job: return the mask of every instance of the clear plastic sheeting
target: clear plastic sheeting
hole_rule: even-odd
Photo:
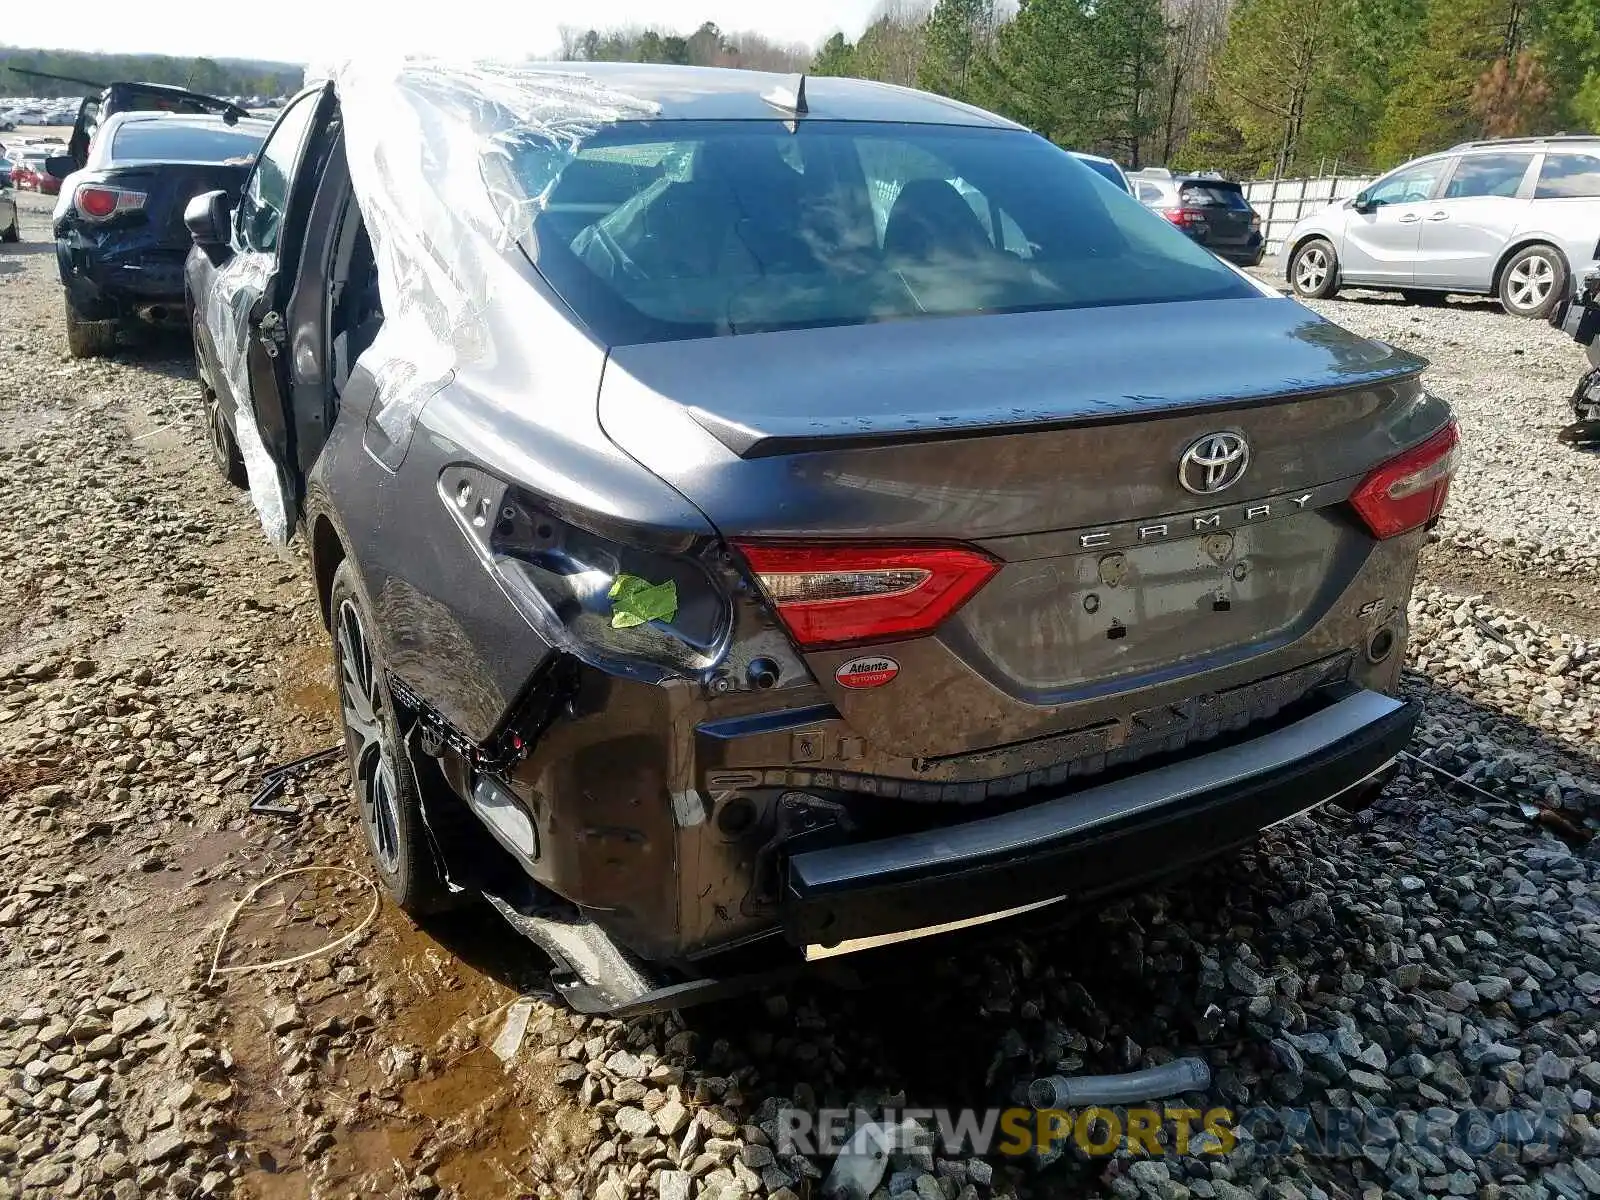
[[[355,362],[373,378],[377,389],[371,419],[391,443],[405,444],[422,406],[462,368],[495,362],[497,353],[482,313],[501,289],[527,286],[518,241],[530,231],[542,204],[506,166],[533,154],[552,163],[552,180],[577,143],[607,123],[655,116],[658,106],[620,93],[579,72],[548,68],[459,64],[396,56],[351,59],[307,70],[307,83],[333,79],[338,94],[350,177],[373,251],[383,318],[381,332]],[[289,493],[262,438],[250,406],[248,312],[274,268],[268,257],[246,254],[221,271],[205,306],[229,389],[240,400],[237,435],[255,506],[269,540],[283,545],[292,533]]]
[[[657,106],[619,93],[580,73],[555,69],[488,65],[470,66],[417,59],[353,58],[334,66],[332,73],[341,106],[350,174],[377,266],[385,329],[358,361],[380,381],[373,419],[390,441],[404,441],[422,406],[464,365],[494,362],[495,348],[481,314],[500,288],[524,286],[519,256],[506,253],[531,230],[543,198],[527,194],[507,167],[536,148],[559,164],[580,141],[608,122],[654,116]]]
[[[222,382],[237,401],[235,416],[235,440],[246,469],[249,492],[267,537],[275,544],[285,544],[291,532],[283,480],[259,430],[252,405],[249,367],[250,311],[268,284],[274,268],[269,256],[241,252],[216,274],[205,300],[205,322],[212,334],[219,363],[225,377]]]

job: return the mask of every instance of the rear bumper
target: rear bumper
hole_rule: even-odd
[[[148,306],[158,305],[176,309],[176,319],[183,318],[184,262],[183,251],[163,246],[118,245],[110,254],[105,247],[83,245],[74,237],[57,239],[57,259],[61,278],[73,307],[87,320],[108,320],[141,317]]]
[[[798,853],[787,862],[780,914],[786,937],[798,945],[821,947],[982,919],[1052,902],[1120,891],[1183,869],[1251,840],[1263,829],[1358,787],[1382,771],[1408,743],[1421,710],[1365,689],[1269,734],[1002,815],[909,835]]]
[[[1258,234],[1249,244],[1241,245],[1210,246],[1210,249],[1221,257],[1237,265],[1249,267],[1257,266],[1263,259],[1265,251],[1265,242]]]

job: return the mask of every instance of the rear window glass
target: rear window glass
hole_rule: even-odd
[[[251,160],[264,139],[264,131],[219,125],[199,125],[161,120],[130,121],[116,129],[110,152],[112,158],[119,161],[175,162],[207,162],[218,163],[234,160]]]
[[[1571,153],[1547,153],[1541,168],[1535,197],[1540,199],[1553,198],[1600,198],[1600,157]]]
[[[568,154],[530,137],[508,157],[487,159],[490,185],[538,198],[527,251],[553,286],[603,341],[619,344],[936,316],[1027,311],[1255,296],[1255,290],[1179,231],[1043,138],[1016,130],[864,123],[801,122],[793,133],[784,122],[638,122],[616,125]]]
[[[1241,210],[1249,207],[1240,187],[1223,183],[1196,183],[1190,182],[1182,185],[1180,192],[1180,201],[1183,206],[1206,207],[1222,207]]]

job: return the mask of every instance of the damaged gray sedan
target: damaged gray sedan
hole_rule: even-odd
[[[1458,447],[1449,407],[1422,387],[1423,361],[1348,333],[1232,269],[1042,137],[968,105],[868,81],[616,64],[471,69],[412,62],[344,65],[287,106],[234,210],[219,193],[192,202],[187,276],[199,374],[222,431],[218,465],[242,475],[270,538],[304,537],[331,640],[354,790],[378,874],[395,901],[415,915],[481,895],[557,960],[556,982],[580,1010],[627,1012],[683,1003],[794,964],[1026,913],[1045,915],[1176,872],[1322,802],[1369,804],[1411,734],[1418,711],[1395,699],[1416,557],[1445,499]]]

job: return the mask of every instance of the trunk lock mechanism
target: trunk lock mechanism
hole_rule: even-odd
[[[1128,563],[1125,555],[1121,553],[1110,553],[1099,559],[1098,572],[1101,582],[1108,587],[1116,587],[1126,580],[1129,570]]]
[[[1227,532],[1214,532],[1204,536],[1201,541],[1202,548],[1206,554],[1219,564],[1227,561],[1233,549],[1233,535]]]

